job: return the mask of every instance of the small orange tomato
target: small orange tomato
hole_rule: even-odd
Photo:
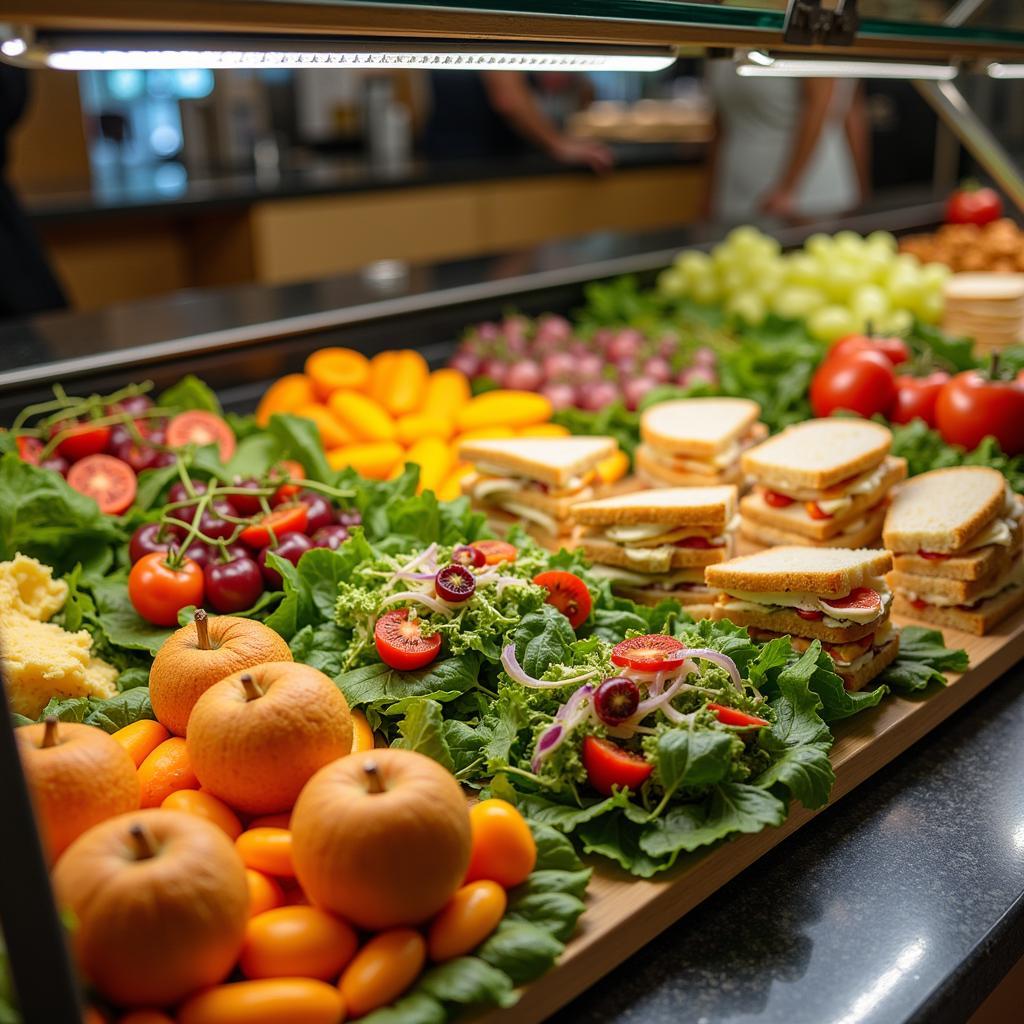
[[[479,802],[470,809],[472,840],[470,864],[465,878],[466,882],[487,879],[495,881],[506,889],[522,883],[532,871],[536,862],[536,845],[528,824],[516,808],[504,800],[490,799]]]
[[[357,1018],[395,1001],[416,980],[424,965],[426,957],[426,944],[420,932],[411,929],[401,928],[378,933],[364,945],[341,975],[339,987],[349,1014]]]
[[[364,713],[358,709],[350,711],[353,729],[351,753],[358,753],[374,749],[375,741],[374,733]]]
[[[251,829],[263,827],[290,829],[291,812],[287,811],[255,817],[249,821],[247,828]]]
[[[160,1010],[144,1009],[131,1011],[119,1017],[116,1024],[174,1024],[174,1019]]]
[[[358,947],[358,938],[351,926],[323,910],[309,906],[287,906],[268,911],[250,919],[239,960],[241,971],[247,978],[304,977],[333,980],[353,957]]]
[[[236,847],[246,867],[279,877],[294,877],[295,873],[292,857],[292,836],[290,831],[282,828],[264,827],[256,827],[243,832],[235,841]]]
[[[438,913],[431,924],[428,935],[428,949],[430,958],[436,962],[444,961],[470,952],[492,933],[504,915],[507,904],[507,893],[498,883],[490,880],[479,880],[465,885],[458,890],[447,905]]]
[[[249,912],[252,917],[281,906],[285,903],[285,897],[281,886],[275,879],[259,871],[247,867],[246,874],[249,891]]]
[[[141,719],[113,733],[112,738],[121,744],[127,751],[138,768],[150,753],[163,742],[170,737],[170,732],[156,720]]]
[[[253,980],[227,984],[204,990],[188,999],[178,1010],[177,1024],[281,1024],[284,1020],[290,1024],[338,1024],[346,1017],[343,999],[335,987],[318,980],[303,978],[278,978]]]
[[[158,745],[145,759],[137,769],[141,793],[141,808],[159,807],[170,793],[184,789],[190,790],[199,788],[199,782],[192,769],[187,751],[185,738],[171,737]]]
[[[175,810],[201,817],[222,829],[233,841],[242,833],[242,825],[238,818],[228,805],[213,795],[201,790],[178,790],[170,794],[162,801],[161,808]]]

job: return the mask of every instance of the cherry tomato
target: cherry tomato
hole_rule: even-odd
[[[853,334],[840,339],[832,345],[827,354],[828,360],[847,356],[859,351],[871,351],[880,352],[895,366],[910,360],[912,353],[906,342],[901,338]]]
[[[483,567],[486,563],[486,558],[484,552],[477,548],[467,545],[461,545],[454,548],[452,554],[452,562],[472,568],[476,568]]]
[[[304,467],[295,460],[282,460],[273,469],[271,475],[279,478],[285,476],[295,481],[301,481],[305,479],[306,475]],[[280,504],[293,499],[298,495],[301,489],[301,483],[289,483],[280,485],[270,501],[272,505]]]
[[[714,712],[719,722],[726,725],[745,727],[763,727],[771,725],[767,720],[748,714],[733,708],[714,703],[707,703],[706,708]]]
[[[774,508],[784,508],[793,504],[795,499],[775,491],[769,490],[764,490],[763,495],[765,503]]]
[[[199,496],[203,495],[207,489],[207,484],[201,480],[192,480],[191,483],[193,494],[190,495],[183,482],[177,482],[170,487],[168,494],[168,502],[172,504],[176,504],[184,502],[190,502],[195,503]]]
[[[582,760],[590,785],[598,792],[606,796],[612,795],[613,787],[633,789],[638,789],[651,773],[654,767],[641,756],[625,750],[609,740],[589,735],[583,741]]]
[[[566,571],[550,570],[539,574],[533,578],[533,583],[548,590],[547,603],[555,607],[567,617],[573,629],[578,629],[586,620],[590,613],[592,606],[591,596],[584,581],[574,574]]]
[[[235,436],[229,425],[220,417],[210,412],[198,410],[191,410],[179,414],[172,418],[167,427],[166,434],[166,444],[172,448],[178,448],[193,444],[199,446],[217,444],[220,460],[226,463],[234,453],[236,445]]]
[[[251,608],[259,598],[264,589],[260,568],[251,557],[246,556],[225,562],[212,560],[204,568],[204,587],[207,599],[216,612],[228,614]]]
[[[397,609],[385,613],[377,620],[374,630],[375,645],[382,661],[390,667],[402,671],[411,671],[425,666],[435,660],[441,648],[441,636],[437,633],[427,636],[421,635],[419,619],[409,619],[409,609]]]
[[[1024,386],[1016,381],[990,380],[980,371],[972,370],[955,375],[940,391],[936,404],[936,425],[945,441],[970,449],[975,449],[985,436],[991,435],[995,437],[1004,453],[1013,456],[1024,452]]]
[[[897,392],[895,402],[887,417],[891,422],[902,424],[908,423],[917,418],[922,420],[930,427],[935,427],[936,404],[939,393],[951,376],[944,371],[938,370],[923,377],[897,376],[896,381]]]
[[[296,565],[304,553],[314,547],[314,543],[303,533],[289,533],[280,539],[276,547],[266,547],[259,552],[258,561],[258,566],[266,583],[274,589],[280,589],[283,585],[283,580],[279,572],[267,563],[267,556],[272,551],[276,555]]]
[[[979,186],[975,183],[967,183],[950,195],[946,205],[945,216],[947,223],[960,224],[974,224],[982,226],[996,220],[1003,214],[1003,204],[1000,195],[992,188]]]
[[[824,614],[822,611],[818,610],[795,608],[794,610],[799,617],[807,621],[819,621],[824,618]]]
[[[271,531],[279,538],[286,534],[295,533],[303,533],[307,527],[308,518],[307,507],[304,503],[299,502],[292,504],[280,505],[269,513],[261,516],[253,523],[241,530],[240,539],[251,547],[259,549],[267,547],[272,542]]]
[[[180,609],[189,605],[201,606],[204,594],[204,582],[203,571],[193,559],[185,558],[177,569],[168,565],[166,554],[155,552],[143,556],[133,567],[128,578],[128,590],[131,603],[140,616],[155,625],[164,626],[177,626],[177,616]]]
[[[514,546],[504,541],[486,539],[472,542],[470,546],[483,553],[487,565],[494,565],[504,562],[515,563],[518,551]]]
[[[33,465],[39,465],[40,459],[40,455],[45,445],[37,438],[23,435],[16,437],[15,441],[18,454],[22,460]]]
[[[154,462],[158,454],[157,450],[147,443],[140,444],[130,437],[114,445],[111,445],[111,454],[125,462],[137,473],[153,467]]]
[[[611,660],[616,665],[642,671],[655,672],[677,667],[681,661],[678,657],[674,658],[670,656],[684,650],[685,646],[679,639],[663,634],[654,634],[629,638],[618,643],[612,650]]]
[[[881,596],[875,591],[866,587],[856,587],[846,597],[832,600],[821,599],[822,603],[833,609],[841,611],[850,609],[877,610],[881,609]]]
[[[41,468],[48,469],[57,472],[66,477],[71,465],[70,461],[59,455],[54,454],[38,463]]]
[[[78,492],[94,499],[102,512],[111,515],[119,515],[129,508],[137,494],[137,478],[131,467],[121,460],[108,455],[97,454],[87,456],[74,463],[68,471],[68,484]]]
[[[816,371],[811,381],[810,398],[815,417],[826,417],[836,410],[848,410],[865,417],[888,412],[896,397],[895,375],[892,364],[881,352],[863,350],[845,356],[827,359]]]
[[[57,453],[73,462],[91,455],[102,453],[106,449],[111,431],[109,426],[94,426],[89,423],[78,423],[62,421],[51,427],[51,438],[64,435],[55,448]]]

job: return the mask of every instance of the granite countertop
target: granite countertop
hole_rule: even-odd
[[[313,157],[277,171],[215,174],[191,177],[179,163],[129,169],[89,185],[77,183],[62,189],[25,193],[21,196],[32,218],[39,223],[78,220],[117,214],[171,214],[194,213],[247,205],[257,201],[477,182],[502,179],[580,173],[581,167],[561,164],[539,152],[513,157],[443,161],[418,158],[391,164],[376,163],[362,156],[333,158]],[[659,144],[612,144],[618,171],[703,161],[707,146],[695,143]]]

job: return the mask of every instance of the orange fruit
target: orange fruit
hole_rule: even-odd
[[[178,1010],[177,1024],[304,1024],[338,1024],[346,1018],[343,998],[335,987],[319,980],[303,978],[277,978],[246,981],[219,986],[192,996]]]
[[[173,791],[199,789],[199,781],[192,769],[185,740],[176,736],[163,742],[150,753],[138,768],[138,781],[141,791],[140,807],[159,807]]]
[[[223,830],[232,841],[242,833],[242,825],[238,818],[229,807],[213,795],[200,790],[176,790],[168,795],[160,804],[163,809],[180,811],[202,817]]]
[[[309,977],[326,981],[335,979],[354,955],[358,946],[358,937],[350,925],[320,909],[309,906],[295,905],[269,910],[250,919],[239,961],[242,973],[248,978],[293,977]]]
[[[249,891],[249,912],[251,917],[283,905],[285,901],[285,896],[281,886],[275,879],[260,871],[246,867],[246,874]]]
[[[236,838],[236,847],[246,867],[277,877],[294,877],[295,871],[292,856],[292,833],[288,830],[279,828],[261,827],[248,830]]]
[[[339,981],[339,988],[349,1013],[354,1017],[359,1017],[397,1000],[414,982],[423,968],[426,956],[426,944],[421,933],[412,929],[402,928],[382,932],[372,937],[359,951],[343,972]]]
[[[170,736],[169,731],[157,721],[146,719],[140,719],[111,734],[113,739],[125,748],[137,768],[156,747]]]
[[[469,883],[458,890],[450,901],[432,921],[428,934],[428,947],[430,958],[436,962],[440,962],[469,953],[488,937],[499,924],[506,910],[507,898],[506,891],[497,883],[487,879]]]

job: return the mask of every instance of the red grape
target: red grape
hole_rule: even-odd
[[[251,608],[259,598],[264,588],[260,568],[252,558],[246,556],[227,561],[210,561],[204,568],[206,598],[216,611],[222,613],[232,613]]]
[[[637,710],[639,703],[639,688],[634,681],[625,677],[611,677],[603,681],[596,691],[594,698],[594,709],[599,719],[606,725],[616,726],[630,718]]]
[[[279,557],[297,565],[302,555],[314,546],[313,542],[303,533],[289,533],[281,537],[276,548],[263,548],[260,552],[258,558],[259,567],[267,584],[276,589],[280,589],[283,583],[280,573],[267,563],[267,556],[271,551]]]
[[[307,505],[307,525],[305,533],[311,535],[321,528],[335,523],[335,515],[333,507],[328,499],[319,493],[306,489],[298,494],[298,499]]]
[[[335,551],[349,538],[349,531],[345,526],[338,524],[330,524],[319,528],[312,536],[313,547],[328,548]]]
[[[262,509],[259,495],[253,494],[231,494],[227,499],[239,517],[247,517],[257,515]],[[260,482],[254,479],[240,479],[235,481],[232,487],[250,490],[260,489]]]
[[[130,560],[133,564],[146,554],[167,551],[177,539],[173,528],[169,528],[158,522],[143,524],[134,531],[129,543],[129,554]]]

